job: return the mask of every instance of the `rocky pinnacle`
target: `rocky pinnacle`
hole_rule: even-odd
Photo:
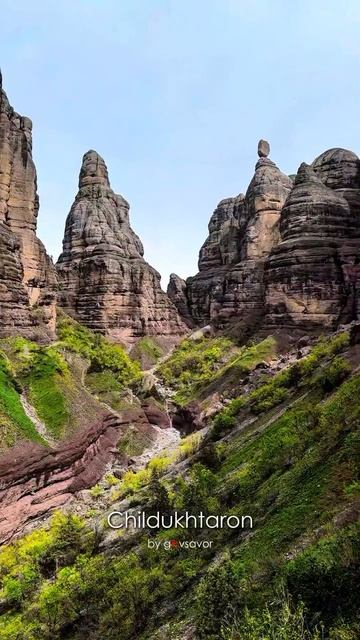
[[[122,196],[114,193],[110,186],[106,164],[97,152],[90,150],[83,157],[79,180],[79,190],[66,221],[62,252],[56,265],[59,282],[59,303],[69,313],[88,327],[106,334],[118,341],[131,344],[138,338],[146,335],[160,337],[165,343],[172,343],[188,330],[170,299],[160,287],[160,274],[144,260],[142,243],[129,224],[129,204]]]

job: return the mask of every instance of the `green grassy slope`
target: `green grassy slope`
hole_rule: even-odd
[[[9,361],[4,352],[0,351],[0,450],[13,446],[18,440],[28,439],[42,443],[44,442],[37,432],[32,422],[26,415],[20,400],[20,389],[17,383]]]
[[[128,384],[140,375],[140,366],[130,358],[122,347],[111,343],[101,336],[95,334],[64,315],[60,314],[57,328],[59,340],[50,346],[41,346],[29,340],[19,337],[0,340],[0,449],[4,449],[23,439],[27,439],[45,443],[32,422],[26,415],[20,401],[20,393],[25,393],[27,400],[34,409],[45,427],[49,438],[57,440],[65,438],[78,429],[95,421],[102,413],[103,409],[98,400],[107,402],[117,408],[122,408],[123,402],[121,397]]]
[[[220,388],[223,382],[238,381],[239,377],[251,371],[259,362],[272,358],[276,352],[276,342],[271,336],[257,344],[240,347],[229,338],[219,336],[211,338],[201,338],[196,340],[186,339],[176,348],[172,355],[159,366],[158,373],[166,385],[175,390],[174,401],[181,405],[183,405],[207,392],[209,386]]]
[[[189,450],[188,467],[171,467],[155,465],[157,473],[139,471],[139,482],[132,476],[132,499],[147,506],[148,511],[186,510],[191,513],[251,515],[254,525],[252,529],[166,530],[150,537],[160,543],[172,540],[212,540],[212,548],[182,549],[175,545],[156,551],[148,548],[149,532],[140,533],[131,542],[121,538],[111,554],[100,554],[92,534],[80,520],[54,523],[48,531],[38,531],[0,552],[1,599],[3,614],[0,619],[0,638],[29,640],[101,638],[107,640],[178,640],[185,638],[236,640],[355,640],[359,637],[358,598],[359,528],[357,522],[359,491],[359,464],[360,380],[357,348],[350,348],[346,334],[318,344],[306,358],[271,379],[265,378],[245,397],[240,394],[221,413],[195,453]]]

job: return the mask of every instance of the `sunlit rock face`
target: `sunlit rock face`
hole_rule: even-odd
[[[187,298],[191,315],[198,324],[217,323],[221,325],[229,321],[237,321],[246,325],[260,322],[264,312],[264,287],[263,276],[264,262],[272,249],[280,240],[279,223],[281,209],[292,187],[292,180],[280,171],[276,165],[267,156],[270,151],[268,143],[262,140],[259,144],[258,151],[259,159],[255,168],[255,172],[245,195],[241,194],[221,201],[212,216],[209,225],[209,235],[200,251],[199,258],[199,274],[187,280]]]
[[[131,343],[141,336],[158,336],[167,343],[174,342],[188,330],[170,299],[160,287],[160,274],[144,260],[142,243],[129,224],[129,205],[123,197],[114,193],[110,186],[107,169],[104,161],[93,149],[84,155],[79,178],[79,190],[67,218],[63,243],[63,251],[56,265],[59,282],[59,304],[78,320],[92,329],[107,334],[118,342]]]
[[[0,223],[0,337],[6,337],[31,328],[31,322],[28,297],[27,292],[23,283],[23,271],[20,252],[20,243],[16,235],[10,231],[6,224]]]
[[[299,168],[293,188],[281,212],[280,225],[281,242],[273,249],[265,267],[266,307],[266,323],[274,327],[299,327],[303,329],[331,328],[342,322],[348,322],[356,318],[360,312],[359,297],[360,271],[360,159],[353,153],[343,149],[332,149],[320,155],[310,166],[303,163]]]
[[[32,124],[30,119],[19,115],[12,108],[2,87],[2,79],[0,73],[0,216],[1,228],[7,239],[3,239],[3,246],[0,256],[4,273],[6,259],[4,246],[9,247],[9,243],[17,246],[12,262],[13,268],[17,260],[15,253],[19,252],[22,273],[21,279],[28,298],[25,303],[32,311],[32,325],[38,324],[51,332],[55,330],[55,296],[56,280],[55,271],[43,245],[36,235],[39,201],[37,193],[36,169],[32,157]],[[11,277],[3,276],[0,282],[0,303],[2,296],[1,291],[7,289],[13,297],[19,297],[8,282],[14,277],[14,270]],[[14,309],[14,316],[11,320],[13,332],[24,326],[23,319],[17,320],[20,302],[20,297]],[[9,240],[9,232],[15,234],[15,239]],[[5,235],[4,227],[8,228]],[[4,325],[0,330],[3,334]],[[26,313],[20,314],[23,318]]]

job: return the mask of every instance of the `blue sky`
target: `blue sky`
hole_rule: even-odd
[[[78,175],[83,153],[90,148],[96,149],[106,160],[113,189],[130,201],[131,224],[143,241],[146,259],[161,272],[164,288],[171,270],[184,277],[196,273],[198,251],[207,234],[208,220],[219,199],[245,191],[254,170],[258,138],[263,137],[271,141],[271,157],[285,173],[294,173],[302,161],[310,162],[326,148],[341,146],[360,153],[360,2],[352,0],[138,0],[1,0],[0,58],[5,88],[15,110],[33,119],[34,131],[33,151],[38,173],[38,188],[40,199],[39,234],[55,259],[60,252],[65,219],[77,190]]]

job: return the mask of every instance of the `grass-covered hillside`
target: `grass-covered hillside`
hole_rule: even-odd
[[[0,637],[9,640],[87,639],[124,640],[356,640],[360,636],[358,583],[359,579],[359,536],[358,513],[359,491],[360,357],[358,345],[349,345],[349,336],[345,333],[318,342],[307,355],[272,375],[267,372],[255,376],[252,384],[243,385],[241,373],[236,394],[231,380],[232,397],[208,424],[208,431],[165,460],[155,460],[145,469],[126,474],[114,488],[113,501],[126,499],[149,513],[179,511],[194,514],[252,516],[253,529],[247,520],[244,528],[143,531],[132,537],[120,535],[106,553],[100,552],[101,539],[108,534],[103,513],[95,532],[76,516],[56,515],[52,523],[0,551]],[[161,366],[164,378],[180,393],[182,402],[202,391],[204,379],[182,383],[173,369],[181,358],[181,371],[197,372],[193,363],[210,348],[210,365],[199,377],[216,378],[227,364],[219,354],[214,360],[214,338],[207,343],[186,343]],[[250,379],[254,368],[254,350],[260,349],[262,361],[273,346],[271,342],[261,346],[249,345],[250,352],[230,345],[225,358],[246,358]],[[211,547],[179,548],[179,541],[212,541]],[[169,548],[148,549],[148,540],[159,543],[169,542]]]
[[[137,362],[133,361],[122,347],[111,343],[101,336],[90,331],[64,315],[60,314],[57,328],[58,340],[49,346],[42,346],[21,337],[0,340],[0,450],[8,447],[23,439],[38,441],[44,444],[65,438],[78,429],[95,421],[102,411],[100,401],[108,403],[116,408],[121,408],[123,402],[121,395],[131,381],[136,380],[141,372]]]
[[[175,391],[173,400],[182,405],[205,394],[210,384],[216,388],[221,388],[222,383],[231,381],[235,383],[239,381],[239,377],[249,372],[263,360],[271,359],[276,353],[276,342],[271,336],[255,345],[238,346],[236,342],[226,337],[219,336],[211,338],[202,337],[183,340],[170,356],[158,368],[158,374],[165,384]]]

